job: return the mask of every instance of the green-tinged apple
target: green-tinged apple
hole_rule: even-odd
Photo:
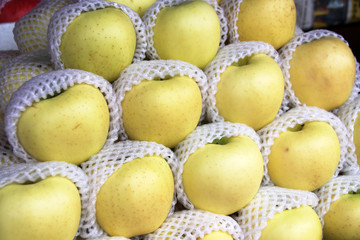
[[[12,183],[0,189],[0,239],[5,240],[27,240],[31,239],[42,240],[73,240],[77,232],[80,223],[81,211],[81,199],[77,188],[71,180],[63,177],[56,176],[46,178],[37,182],[26,184],[22,184]]]
[[[319,218],[316,212],[308,205],[305,205],[300,207],[282,211],[283,212],[276,213],[273,218],[269,219],[266,226],[262,231],[259,240],[305,240],[322,240],[322,226]]]
[[[132,161],[125,163],[106,180],[97,194],[96,205],[96,220],[106,233],[112,236],[132,237],[149,233],[155,231],[161,225],[168,215],[171,208],[174,194],[174,181],[171,169],[165,159],[159,156],[145,156],[145,157],[133,159]]]
[[[156,2],[156,0],[112,0],[112,2],[116,2],[124,5],[130,7],[130,8],[138,13],[141,18],[150,6]],[[111,1],[109,0],[108,0],[106,1]]]
[[[360,114],[358,114],[355,120],[353,134],[353,139],[355,146],[355,152],[357,157],[357,161],[359,165],[360,163]]]
[[[203,238],[199,238],[196,240],[233,240],[233,238],[229,233],[221,231],[221,230],[217,231],[214,231],[205,235]]]
[[[249,137],[240,135],[235,137],[225,137],[208,144],[198,149],[188,157],[183,167],[182,179],[184,190],[188,198],[195,208],[219,214],[229,215],[239,210],[251,201],[259,189],[263,174],[263,159],[259,148],[255,142]]]
[[[360,193],[349,193],[341,195],[336,201],[331,203],[328,212],[323,216],[324,224],[324,239],[329,240],[353,240],[360,239]]]
[[[221,36],[220,22],[217,14],[213,6],[206,2],[201,0],[193,0],[195,1],[186,2],[170,7],[165,7],[160,10],[156,17],[155,24],[153,28],[153,46],[155,49],[158,56],[162,59],[172,59],[185,61],[197,66],[200,68],[204,68],[215,57],[219,47]]]
[[[289,71],[290,77],[291,87],[299,101],[309,106],[316,106],[329,111],[339,107],[346,102],[350,95],[354,84],[356,72],[356,62],[353,53],[347,44],[339,38],[333,37],[325,37],[297,46],[292,54],[292,58],[289,63],[290,67]]]
[[[202,98],[200,89],[194,79],[185,76],[176,76],[158,80],[143,80],[140,84],[132,86],[132,89],[125,93],[123,101],[121,102],[123,123],[125,131],[130,139],[137,140],[153,141],[164,145],[171,148],[176,145],[195,129],[199,122],[202,110]]]
[[[220,115],[227,121],[234,122],[243,123],[257,130],[263,127],[272,121],[276,116],[280,108],[284,94],[284,78],[279,65],[268,55],[260,53],[241,59],[237,62],[227,67],[224,72],[220,75],[220,80],[217,85],[217,91],[215,95],[216,105]]]
[[[110,8],[99,9],[92,11],[82,13],[73,20],[68,26],[61,38],[60,50],[63,63],[65,68],[69,68],[85,70],[101,76],[111,82],[115,81],[118,77],[121,71],[126,67],[131,64],[135,53],[136,45],[136,31],[129,16],[120,9],[109,7]]]
[[[293,189],[312,191],[318,188],[330,180],[336,170],[340,160],[340,145],[338,137],[334,129],[329,123],[322,121],[309,121],[302,124],[298,124],[293,128],[289,128],[278,136],[271,147],[271,151],[268,157],[269,161],[267,165],[269,177],[274,184],[278,186]]]
[[[17,136],[20,143],[28,154],[40,161],[63,161],[78,165],[86,160],[91,156],[95,154],[102,148],[106,141],[108,133],[110,121],[108,106],[106,100],[101,91],[92,85],[84,84],[76,84],[58,95],[35,103],[24,110],[18,120],[17,127]]]
[[[296,22],[296,8],[294,0],[274,0],[270,1],[266,0],[242,0],[239,11],[236,24],[240,42],[241,41],[262,41],[270,43],[275,49],[279,49],[293,38],[295,32]]]

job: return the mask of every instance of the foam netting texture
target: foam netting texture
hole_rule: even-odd
[[[321,221],[322,225],[324,225],[324,221],[323,217],[328,211],[332,202],[338,200],[340,196],[348,193],[357,192],[360,188],[360,175],[358,174],[356,175],[346,175],[338,176],[333,178],[320,188],[314,192],[316,193],[319,199],[319,203],[314,209],[317,213]]]
[[[78,230],[76,235],[79,235],[85,223],[85,218],[88,204],[89,190],[88,182],[88,178],[84,172],[77,166],[64,162],[57,162],[53,161],[51,162],[23,163],[14,164],[12,165],[0,168],[0,188],[12,183],[18,183],[20,184],[30,182],[36,182],[51,176],[59,176],[64,177],[70,180],[75,184],[78,189],[81,199],[81,216],[79,225]]]
[[[277,62],[280,69],[280,60],[279,55],[275,48],[271,45],[265,42],[259,41],[236,41],[229,44],[220,49],[214,59],[204,68],[204,72],[207,77],[209,86],[208,89],[208,96],[206,100],[207,117],[209,121],[213,122],[224,121],[224,118],[220,115],[218,110],[216,106],[216,100],[215,96],[217,92],[217,85],[220,80],[221,74],[225,71],[227,67],[243,58],[256,54],[261,53],[265,54],[269,56]],[[277,116],[288,110],[287,106],[288,104],[287,102],[283,102],[279,110]],[[286,100],[285,96],[283,100]]]
[[[295,95],[295,93],[292,89],[292,85],[290,81],[290,75],[289,71],[290,67],[290,60],[292,59],[292,55],[295,50],[297,46],[314,41],[315,40],[320,39],[324,37],[335,37],[340,39],[346,43],[349,46],[348,42],[340,35],[334,32],[328,30],[322,29],[318,29],[306,32],[305,32],[294,37],[286,44],[282,47],[279,51],[281,62],[280,66],[283,72],[284,77],[285,81],[285,97],[288,98],[289,107],[300,106],[304,106],[305,104],[300,102],[300,101]],[[350,96],[344,104],[347,104],[353,100],[360,92],[360,66],[355,57],[356,65],[356,74],[353,87]],[[333,109],[332,112],[335,112],[339,109]]]
[[[8,61],[15,57],[20,55],[21,54],[19,50],[0,50],[0,70],[4,64]]]
[[[208,234],[214,231],[222,231],[227,233],[231,235],[234,240],[243,240],[245,239],[241,229],[237,222],[231,217],[224,215],[207,212],[202,210],[195,209],[193,210],[183,210],[176,212],[171,216],[167,218],[161,226],[157,230],[152,233],[148,234],[144,236],[144,240],[178,240],[182,239],[191,240],[196,240],[203,237]]]
[[[48,43],[47,36],[48,26],[51,18],[55,12],[64,6],[69,4],[74,0],[41,0],[37,5],[16,22],[13,31],[14,35],[14,39],[17,45],[20,52],[25,53],[36,51],[48,51]]]
[[[144,80],[150,80],[159,78],[163,79],[170,76],[187,76],[193,79],[197,84],[200,90],[202,98],[202,111],[199,122],[200,123],[205,117],[206,110],[205,103],[207,96],[207,91],[208,85],[206,76],[204,72],[196,66],[186,62],[178,60],[149,60],[145,61],[141,61],[130,65],[121,72],[119,78],[112,83],[116,94],[120,116],[120,127],[119,136],[121,140],[126,140],[128,137],[123,126],[121,102],[124,98],[127,91],[131,90],[132,87],[139,84]]]
[[[189,2],[193,0],[158,0],[149,7],[145,13],[142,18],[144,22],[147,36],[147,54],[150,59],[160,59],[154,47],[153,36],[154,35],[153,28],[154,28],[158,13],[165,7],[170,7],[178,5],[185,2]],[[228,28],[227,20],[223,10],[217,2],[216,0],[202,0],[213,6],[218,16],[220,24],[220,31],[221,29],[220,36],[221,36],[220,41],[219,48],[225,46],[227,38]]]
[[[0,112],[4,112],[7,103],[13,94],[23,83],[27,81],[33,77],[46,72],[54,70],[50,61],[49,57],[46,53],[42,52],[32,52],[30,53],[25,53],[15,57],[5,63],[3,67],[0,70]]]
[[[108,104],[110,120],[108,136],[104,146],[110,145],[118,139],[119,124],[118,109],[115,98],[115,93],[110,83],[102,77],[92,73],[85,71],[73,69],[66,69],[64,70],[55,70],[38,75],[27,81],[15,91],[9,101],[5,110],[5,129],[9,142],[13,148],[14,154],[27,162],[37,161],[24,150],[17,137],[17,122],[23,111],[34,103],[60,93],[73,85],[83,83],[92,85],[100,90],[103,94]]]
[[[145,26],[142,20],[138,14],[130,8],[124,5],[114,2],[102,0],[89,0],[87,1],[80,1],[63,7],[54,14],[50,21],[48,29],[48,42],[50,49],[51,61],[54,65],[55,69],[64,69],[64,64],[61,58],[61,54],[60,50],[61,40],[62,35],[66,32],[67,26],[72,23],[74,19],[84,12],[94,11],[98,9],[101,9],[109,7],[113,7],[121,10],[128,15],[134,27],[136,34],[136,46],[134,55],[132,63],[145,59],[146,53],[146,49],[147,45],[146,38]]]
[[[14,164],[19,163],[25,163],[25,161],[21,159],[14,155],[12,148],[7,139],[7,137],[4,130],[2,128],[0,131],[0,168]]]
[[[240,10],[240,6],[243,0],[235,0],[237,1],[229,0],[223,0],[219,3],[222,8],[224,12],[224,14],[227,20],[228,28],[228,41],[231,43],[237,41],[238,41],[239,37],[237,29],[237,23],[238,15]]]
[[[269,176],[268,173],[267,165],[269,161],[269,155],[271,151],[271,146],[273,145],[274,141],[280,134],[288,129],[293,127],[297,124],[302,124],[309,121],[325,121],[329,123],[335,131],[338,137],[340,145],[340,160],[334,175],[335,177],[341,172],[359,172],[359,166],[357,163],[357,158],[355,154],[355,146],[351,138],[348,130],[342,121],[334,114],[321,108],[306,106],[299,106],[291,109],[257,132],[261,138],[262,146],[262,153],[264,161],[264,175],[262,185],[274,185]]]
[[[179,162],[179,168],[176,173],[176,177],[175,186],[178,200],[185,208],[190,209],[194,209],[194,206],[188,198],[184,190],[182,182],[183,165],[184,165],[190,155],[198,149],[203,147],[207,144],[212,142],[217,139],[220,139],[224,137],[230,137],[242,135],[247,136],[255,142],[258,146],[260,151],[261,147],[260,136],[250,127],[244,124],[238,123],[225,122],[217,122],[204,124],[199,126],[192,132],[181,142],[177,145],[174,149],[175,154]]]
[[[89,201],[89,207],[87,211],[86,222],[87,222],[86,229],[81,236],[84,237],[97,237],[106,236],[106,234],[96,221],[96,211],[95,207],[96,201],[96,196],[102,186],[110,175],[114,173],[118,169],[125,163],[129,162],[137,158],[141,158],[145,156],[152,156],[154,155],[163,157],[166,160],[170,167],[174,177],[178,167],[178,162],[173,152],[168,148],[160,144],[154,142],[126,140],[117,142],[112,145],[105,147],[98,153],[94,155],[87,161],[81,164],[81,167],[88,176],[90,188]],[[174,196],[171,209],[170,208],[169,215],[171,215],[175,211],[176,197],[174,190]]]
[[[248,205],[243,208],[234,215],[234,219],[238,222],[247,240],[257,240],[261,237],[261,232],[266,226],[269,219],[273,218],[276,213],[278,213],[303,206],[308,206],[315,207],[318,203],[319,199],[315,193],[307,191],[290,189],[273,186],[261,186],[258,192]]]
[[[105,237],[91,238],[87,238],[87,240],[130,240],[129,238],[123,237],[115,237],[103,236]]]

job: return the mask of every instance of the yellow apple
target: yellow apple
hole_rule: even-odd
[[[297,46],[289,63],[291,68],[289,69],[291,88],[299,101],[309,106],[316,106],[329,111],[339,107],[349,98],[354,84],[356,71],[356,62],[353,53],[347,44],[342,40],[336,37],[324,37],[319,39]]]
[[[134,86],[126,93],[121,103],[123,123],[126,133],[130,139],[134,140],[153,141],[164,145],[171,148],[176,145],[195,129],[199,122],[202,111],[202,98],[200,90],[195,80],[187,76],[175,76],[160,80],[155,79],[151,80],[144,80],[139,84]]]
[[[161,156],[146,156],[141,158],[137,158],[125,163],[111,175],[107,179],[97,194],[96,201],[96,220],[105,232],[111,236],[121,236],[130,238],[134,236],[146,234],[155,231],[161,225],[168,215],[171,208],[174,194],[174,179],[169,164]]]
[[[355,153],[357,157],[357,161],[359,165],[360,163],[360,118],[360,114],[358,114],[355,120],[353,134],[353,139],[355,146]]]
[[[216,105],[220,115],[227,121],[234,122],[243,123],[257,130],[263,127],[272,121],[276,116],[280,108],[284,94],[284,78],[280,67],[274,59],[264,53],[258,53],[240,60],[229,66],[225,70],[220,76],[220,80],[217,84],[217,91],[215,95]]]
[[[117,79],[121,71],[126,67],[131,64],[134,57],[136,46],[136,32],[130,17],[120,9],[110,7],[82,13],[73,20],[67,27],[65,32],[61,37],[60,51],[62,60],[65,68],[69,68],[85,70],[101,76],[111,82]]]
[[[229,215],[239,210],[251,201],[259,189],[263,175],[263,159],[258,145],[248,136],[241,135],[234,137],[224,137],[197,149],[194,153],[190,154],[183,167],[182,180],[184,191],[188,198],[195,208],[219,214]]]
[[[282,211],[275,214],[273,218],[269,219],[266,226],[262,231],[259,240],[305,240],[322,240],[322,227],[321,222],[316,212],[308,205],[305,205],[300,207]]]
[[[73,240],[77,232],[79,226],[81,214],[81,199],[77,188],[73,182],[66,178],[57,176],[53,177],[49,177],[34,183],[19,184],[15,183],[10,184],[0,189],[0,239],[5,240],[27,240],[31,239],[44,240],[52,239],[53,240]]]
[[[150,6],[156,2],[156,0],[112,0],[112,2],[116,2],[127,6],[129,7],[140,15],[141,18]],[[106,0],[108,1],[110,0]]]
[[[318,188],[330,180],[335,173],[340,160],[340,145],[338,137],[335,131],[331,125],[324,121],[309,121],[302,124],[298,124],[293,128],[289,128],[278,136],[271,147],[271,151],[268,157],[269,161],[267,165],[269,177],[274,184],[281,187],[303,190],[312,191]]]
[[[252,40],[268,42],[276,49],[280,48],[293,38],[295,32],[296,22],[296,8],[294,0],[274,0],[270,1],[266,0],[243,0],[240,5],[239,13],[236,19],[236,23],[238,38],[241,41],[252,41]]]
[[[233,240],[233,238],[229,233],[221,231],[214,231],[210,233],[205,235],[203,238],[199,238],[196,240]]]
[[[20,143],[28,154],[40,161],[64,161],[78,165],[100,150],[106,142],[110,123],[108,106],[106,100],[101,91],[94,86],[86,84],[76,84],[56,96],[46,99],[40,100],[24,110],[18,120],[16,133]]]
[[[200,68],[204,68],[215,56],[219,48],[221,36],[221,30],[219,18],[213,6],[206,2],[201,0],[193,0],[195,1],[184,2],[180,4],[172,6],[168,6],[161,9],[157,15],[153,29],[153,34],[152,38],[153,42],[153,46],[160,59],[168,59],[181,60],[192,64]]]
[[[323,216],[324,224],[324,239],[331,240],[351,240],[360,239],[360,193],[349,193],[341,195],[336,201],[331,203],[328,212]]]

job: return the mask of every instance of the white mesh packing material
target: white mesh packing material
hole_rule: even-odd
[[[145,156],[154,156],[152,155],[160,156],[168,162],[174,176],[178,167],[178,162],[173,152],[168,148],[160,144],[154,142],[126,140],[114,143],[114,144],[104,148],[98,153],[94,155],[87,161],[81,164],[81,167],[88,176],[90,188],[89,205],[86,218],[87,223],[86,230],[81,236],[86,238],[91,237],[97,237],[106,236],[106,234],[96,221],[96,211],[95,207],[97,194],[102,186],[110,175],[120,168],[124,164],[137,158],[141,158]],[[174,211],[176,202],[175,191],[171,209],[168,215],[171,215]]]
[[[239,123],[221,122],[217,122],[215,123],[211,123],[200,125],[181,142],[175,147],[174,151],[177,158],[179,162],[179,168],[176,174],[176,187],[175,185],[178,200],[185,208],[190,209],[194,209],[194,206],[188,198],[183,188],[182,179],[183,167],[189,156],[193,153],[198,149],[203,147],[207,144],[212,142],[217,139],[220,139],[224,137],[230,137],[242,135],[247,136],[251,139],[258,145],[259,149],[261,149],[260,137],[258,135],[252,128],[244,124]]]
[[[62,35],[66,32],[68,25],[72,23],[74,19],[84,12],[88,12],[109,7],[113,7],[121,10],[128,15],[130,19],[133,24],[136,34],[136,46],[134,56],[132,62],[142,61],[145,57],[146,51],[146,36],[144,23],[137,13],[128,7],[119,3],[102,0],[88,0],[70,4],[62,8],[54,14],[50,21],[49,25],[48,38],[50,50],[51,60],[54,65],[55,69],[64,69],[64,64],[61,58],[61,54],[60,50],[61,40]]]
[[[264,162],[264,172],[263,185],[273,185],[268,173],[267,165],[269,161],[269,155],[271,151],[271,146],[273,145],[274,141],[280,134],[288,129],[293,127],[297,124],[302,124],[309,121],[324,121],[329,123],[335,131],[338,137],[340,144],[340,160],[337,168],[334,174],[335,177],[342,171],[358,171],[359,167],[355,153],[355,147],[350,138],[350,135],[344,124],[341,121],[336,115],[323,109],[315,107],[303,106],[299,106],[291,109],[276,119],[274,121],[258,131],[262,142],[262,151]]]
[[[18,183],[20,184],[30,182],[36,182],[51,176],[59,176],[67,178],[73,182],[78,189],[81,199],[81,216],[78,230],[76,235],[79,235],[83,228],[86,223],[85,221],[85,217],[88,206],[89,188],[88,179],[85,173],[78,167],[74,165],[63,162],[57,162],[53,161],[51,162],[23,163],[15,164],[1,168],[0,169],[0,188],[12,183]]]
[[[25,53],[15,57],[6,63],[4,65],[0,70],[0,112],[4,112],[7,103],[11,97],[14,92],[25,82],[37,75],[50,71],[54,70],[50,61],[50,59],[46,53],[42,52],[32,52],[30,53]]]
[[[19,56],[21,54],[19,50],[0,50],[0,71],[3,65],[4,66],[5,63],[10,60],[17,56]]]
[[[233,0],[223,0],[219,3],[222,8],[224,12],[224,14],[227,20],[228,28],[228,41],[231,43],[238,41],[239,37],[239,35],[237,29],[237,21],[240,9],[240,6],[243,0],[231,1]]]
[[[153,36],[154,35],[153,28],[154,28],[158,13],[165,7],[170,7],[178,5],[185,2],[189,2],[193,0],[157,0],[154,4],[149,7],[143,16],[143,19],[145,24],[147,36],[147,54],[150,59],[160,59],[154,47]],[[218,16],[220,24],[221,36],[220,41],[219,48],[225,46],[227,37],[228,29],[227,20],[224,14],[223,10],[218,4],[216,0],[202,0],[213,6]]]
[[[27,162],[36,161],[35,159],[26,152],[20,143],[17,136],[17,122],[23,111],[35,102],[39,102],[41,99],[45,99],[49,96],[53,96],[74,85],[82,83],[92,85],[100,90],[103,94],[108,104],[110,120],[109,130],[105,146],[113,143],[118,137],[119,124],[118,109],[115,99],[115,94],[111,85],[107,80],[99,76],[86,71],[71,69],[66,69],[47,72],[36,76],[26,82],[15,91],[8,103],[5,112],[5,129],[9,142],[12,146],[15,155],[23,159]]]
[[[119,135],[121,140],[129,139],[126,133],[123,125],[122,114],[122,110],[121,103],[124,98],[127,91],[131,90],[132,87],[139,84],[142,80],[163,79],[167,77],[178,76],[187,76],[193,79],[199,86],[202,97],[202,104],[203,104],[200,122],[205,118],[205,101],[207,97],[207,79],[203,71],[197,67],[189,63],[178,60],[149,60],[145,61],[141,61],[130,65],[121,72],[119,78],[113,82],[113,87],[116,93],[117,98],[117,102],[119,106],[120,120],[120,130]]]
[[[256,54],[261,53],[265,54],[269,56],[273,59],[280,65],[280,60],[279,55],[275,48],[271,45],[265,42],[259,41],[237,41],[227,45],[220,49],[214,59],[204,68],[204,72],[207,77],[209,85],[208,92],[208,96],[206,99],[207,117],[209,121],[213,122],[224,121],[224,118],[220,115],[218,110],[216,106],[216,100],[215,96],[217,92],[217,85],[220,80],[221,75],[226,69],[229,66],[243,58]],[[283,103],[283,105],[279,110],[278,115],[279,115],[288,110],[286,107],[288,103]]]
[[[348,42],[340,35],[334,32],[328,30],[320,29],[305,32],[296,36],[281,48],[279,51],[281,62],[280,66],[281,66],[285,80],[285,97],[288,98],[289,107],[300,106],[304,106],[305,104],[300,102],[300,100],[295,96],[295,92],[292,89],[292,85],[290,81],[290,75],[289,71],[290,67],[290,60],[292,59],[292,55],[295,50],[297,46],[314,41],[315,40],[320,39],[324,37],[335,37],[340,39],[348,45]],[[351,101],[357,96],[360,91],[360,67],[359,63],[355,59],[356,63],[356,73],[354,85],[351,93],[348,99],[344,104],[346,104]],[[334,109],[333,112],[336,112],[337,109]]]
[[[328,212],[331,203],[339,199],[340,195],[347,194],[353,192],[357,192],[360,188],[360,175],[346,175],[338,176],[333,178],[327,183],[317,190],[315,192],[319,199],[319,203],[314,209],[319,216],[322,224],[324,225],[324,221],[323,216]]]
[[[129,238],[121,237],[113,237],[103,236],[105,237],[91,238],[87,238],[87,240],[130,240]]]
[[[21,159],[14,155],[12,148],[7,139],[7,137],[4,130],[2,129],[0,129],[0,168],[14,164],[19,163],[25,163],[25,161]]]
[[[25,53],[37,51],[43,51],[48,52],[48,43],[47,36],[48,26],[51,18],[55,12],[64,6],[71,3],[74,0],[41,0],[37,5],[16,22],[13,31],[14,35],[14,39],[17,45],[20,52]]]
[[[262,186],[249,204],[238,212],[234,217],[234,218],[239,224],[247,240],[257,240],[261,237],[261,232],[266,226],[268,220],[273,218],[276,213],[278,213],[303,206],[310,206],[314,208],[318,203],[319,200],[315,193],[306,191],[283,188],[272,186]]]
[[[208,234],[214,231],[222,231],[227,233],[231,235],[234,240],[243,240],[245,239],[242,232],[240,227],[234,219],[229,216],[218,214],[216,214],[205,211],[195,209],[193,210],[183,210],[176,212],[171,216],[166,219],[159,229],[152,233],[148,234],[144,236],[144,240],[178,240],[182,239],[187,240],[196,240],[203,237]]]

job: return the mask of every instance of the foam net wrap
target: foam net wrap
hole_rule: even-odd
[[[173,152],[168,148],[160,144],[154,142],[125,140],[115,143],[112,145],[102,149],[100,152],[93,156],[87,161],[81,164],[81,167],[89,177],[90,192],[89,199],[89,207],[87,211],[86,222],[87,222],[86,229],[81,236],[86,238],[91,237],[100,237],[106,235],[103,230],[96,221],[96,211],[95,207],[97,194],[102,186],[110,175],[114,173],[118,169],[125,163],[129,162],[137,158],[141,158],[145,156],[152,156],[154,155],[163,157],[168,163],[174,176],[178,167],[178,162]],[[175,205],[177,201],[174,192],[174,196],[171,211],[170,209],[169,216],[175,211]]]
[[[185,2],[189,2],[193,0],[158,0],[148,8],[143,17],[144,22],[146,27],[147,41],[147,53],[150,59],[160,59],[154,47],[153,36],[154,35],[153,28],[154,28],[158,13],[165,7],[170,7],[178,5]],[[219,47],[220,48],[224,46],[227,38],[228,29],[227,20],[224,13],[223,9],[219,6],[216,0],[202,0],[213,6],[218,16],[220,24],[220,31],[221,29],[220,35],[221,35]]]
[[[320,218],[322,225],[324,225],[324,221],[323,219],[324,215],[328,212],[331,203],[337,200],[341,195],[350,193],[351,192],[357,192],[360,188],[360,175],[346,175],[338,176],[333,178],[327,183],[317,190],[315,192],[319,199],[319,204],[313,209],[316,211]]]
[[[335,177],[342,171],[352,170],[353,171],[358,171],[359,167],[355,153],[355,146],[350,137],[350,133],[340,119],[332,113],[316,107],[303,106],[299,106],[291,109],[276,119],[274,121],[258,131],[262,142],[262,151],[264,162],[264,172],[263,185],[273,185],[268,174],[267,165],[269,161],[268,157],[271,151],[270,149],[274,142],[274,141],[280,134],[288,129],[293,127],[297,124],[302,124],[309,121],[325,121],[329,123],[335,131],[338,137],[340,144],[340,160],[337,168],[334,174]]]
[[[8,61],[21,54],[19,50],[0,50],[0,70],[4,64]]]
[[[185,208],[190,209],[194,209],[193,205],[187,197],[183,187],[182,180],[183,166],[187,160],[189,156],[193,153],[198,149],[205,146],[206,144],[211,143],[216,139],[220,139],[224,137],[230,137],[242,135],[250,138],[261,148],[260,138],[254,130],[248,126],[240,123],[220,122],[215,123],[210,123],[199,126],[191,133],[181,142],[175,147],[174,151],[177,158],[179,162],[179,168],[176,174],[175,189],[176,187],[177,197],[179,201]]]
[[[204,69],[204,71],[207,77],[209,85],[208,92],[208,96],[206,100],[207,113],[207,117],[209,121],[213,122],[224,121],[224,118],[220,115],[218,110],[216,106],[216,101],[215,96],[217,92],[217,85],[220,80],[221,74],[225,71],[227,67],[243,58],[256,54],[261,53],[268,55],[272,58],[280,65],[280,60],[279,55],[275,48],[271,45],[265,42],[259,41],[244,41],[242,42],[236,41],[221,48],[216,56]],[[286,106],[287,103],[283,103],[281,108],[279,109],[278,116],[287,110]]]
[[[308,206],[315,207],[318,203],[318,198],[315,193],[306,191],[283,188],[272,186],[262,186],[258,192],[248,205],[236,213],[234,218],[239,224],[244,234],[245,239],[250,240],[257,240],[261,237],[261,232],[266,226],[269,219],[273,218],[275,214],[287,210],[304,206]]]
[[[205,103],[207,96],[207,89],[208,85],[206,76],[202,70],[195,66],[189,63],[178,60],[149,60],[147,61],[141,61],[130,65],[121,72],[119,78],[113,82],[113,87],[116,93],[120,116],[120,129],[119,133],[120,139],[124,140],[128,139],[128,137],[123,126],[122,113],[121,103],[124,98],[127,91],[131,90],[132,87],[139,84],[142,80],[150,80],[159,78],[164,80],[166,77],[181,76],[187,76],[193,79],[197,84],[200,90],[202,98],[202,112],[200,118],[200,123],[205,117]]]
[[[12,148],[7,139],[7,137],[4,130],[2,128],[0,131],[0,168],[11,165],[17,163],[25,163],[24,160],[21,159],[14,155]]]
[[[237,1],[231,0],[222,0],[220,4],[224,11],[224,14],[227,20],[228,24],[228,39],[230,43],[232,43],[239,40],[239,35],[237,29],[237,21],[240,9],[240,6],[243,0],[235,0]]]
[[[23,111],[34,103],[47,98],[55,95],[75,84],[85,83],[86,84],[92,85],[100,90],[103,94],[108,104],[110,120],[109,130],[105,146],[113,143],[118,137],[119,125],[118,108],[115,99],[115,94],[111,85],[107,80],[99,76],[86,71],[71,69],[66,69],[47,72],[36,76],[26,82],[16,90],[10,99],[5,110],[5,129],[9,142],[13,148],[14,154],[27,162],[36,161],[35,159],[26,152],[20,143],[17,136],[17,122]]]
[[[290,67],[290,60],[292,59],[292,55],[295,50],[297,46],[314,41],[315,40],[320,39],[324,37],[335,37],[340,39],[348,45],[347,41],[340,35],[334,32],[328,30],[318,29],[319,30],[314,30],[302,33],[296,36],[286,44],[279,50],[281,61],[280,65],[283,72],[284,77],[285,81],[285,97],[289,103],[289,107],[300,106],[304,106],[305,104],[300,102],[300,100],[296,97],[294,92],[292,89],[292,85],[290,81],[290,75],[289,71]],[[344,104],[351,102],[357,96],[360,91],[360,65],[356,60],[356,73],[354,85],[351,93],[348,99]],[[333,112],[337,112],[337,109],[334,109]]]
[[[195,209],[193,210],[183,210],[176,212],[171,216],[166,219],[159,229],[152,233],[144,236],[144,240],[178,240],[182,239],[191,240],[196,240],[205,237],[203,236],[210,233],[213,231],[222,231],[228,233],[232,236],[234,240],[244,240],[243,234],[240,227],[234,219],[229,216],[217,214],[212,213],[200,210]]]
[[[36,182],[51,176],[59,176],[67,178],[73,182],[78,189],[81,199],[81,215],[79,227],[77,233],[78,236],[83,229],[85,222],[85,215],[88,204],[89,190],[88,179],[84,172],[78,167],[74,165],[63,162],[58,162],[52,161],[54,162],[21,163],[12,165],[0,168],[0,188],[12,183],[18,183],[20,184],[28,182]]]
[[[64,69],[64,64],[61,58],[61,54],[60,49],[61,39],[62,35],[66,32],[67,26],[72,23],[72,21],[82,13],[92,11],[109,7],[113,7],[121,10],[128,15],[133,24],[136,34],[136,44],[135,53],[132,62],[136,62],[144,59],[145,58],[147,42],[146,41],[146,36],[144,23],[138,14],[130,8],[124,5],[118,3],[102,0],[89,0],[87,1],[80,1],[76,3],[70,4],[62,8],[54,14],[50,21],[49,25],[48,38],[50,50],[51,60],[54,65],[55,69]]]

